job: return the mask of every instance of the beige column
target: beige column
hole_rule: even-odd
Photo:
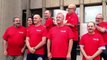
[[[31,16],[30,6],[31,2],[31,0],[26,0],[26,6],[27,4],[26,9],[26,19]]]
[[[44,19],[44,13],[46,9],[46,0],[42,0],[42,12],[43,24],[45,22]]]
[[[64,8],[64,0],[59,0],[60,2],[60,9],[63,10]]]
[[[107,21],[106,10],[106,0],[102,0],[102,10],[103,16],[105,21]]]
[[[3,52],[3,39],[2,38],[3,34],[7,27],[10,27],[8,26],[12,25],[12,21],[13,17],[20,17],[21,19],[22,13],[21,0],[0,0],[0,41],[1,39],[0,44],[0,60],[6,60],[4,55]],[[15,4],[15,5],[14,6],[14,4]]]
[[[84,0],[80,0],[80,23],[83,23],[84,21]]]
[[[84,22],[84,0],[80,0],[80,37],[82,33],[81,31],[82,29],[82,27],[81,27]]]
[[[4,9],[3,8],[5,1],[6,0],[0,0],[0,60],[5,60],[5,56],[3,54],[3,41],[2,36],[4,28],[3,27],[3,22],[4,24],[3,17],[3,13]]]

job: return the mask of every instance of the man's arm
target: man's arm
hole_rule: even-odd
[[[101,27],[96,25],[96,29],[101,32],[107,32],[107,29],[103,27]]]
[[[4,40],[4,55],[7,55],[7,49],[6,51],[7,47],[7,42],[8,41]]]
[[[46,37],[42,37],[42,41],[36,46],[34,48],[35,50],[40,48],[41,47],[46,44]]]
[[[80,49],[84,57],[88,60],[93,60],[92,56],[88,56],[83,48],[85,47],[82,45],[80,45]]]
[[[51,59],[52,57],[50,49],[51,49],[51,43],[50,39],[48,39],[47,44],[47,50],[48,58]]]
[[[26,45],[31,53],[34,53],[35,51],[34,47],[30,47],[29,41],[29,37],[26,37]]]
[[[103,50],[106,49],[104,46],[100,47],[96,52],[96,53],[93,54],[92,57],[93,58],[94,58],[102,53]]]
[[[76,26],[70,23],[69,23],[64,24],[70,27],[74,27]]]
[[[71,59],[71,54],[73,43],[73,39],[70,39],[69,41],[68,50],[66,58],[69,59]]]
[[[21,51],[23,53],[24,53],[26,46],[25,44]]]

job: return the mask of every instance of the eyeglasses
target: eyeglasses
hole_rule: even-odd
[[[98,19],[104,19],[102,18],[95,18]]]

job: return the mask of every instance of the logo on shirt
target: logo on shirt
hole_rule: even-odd
[[[20,32],[18,33],[23,34],[25,32]]]
[[[35,31],[41,32],[41,30],[37,30]]]
[[[66,32],[66,30],[61,30],[61,32]]]
[[[93,38],[93,40],[98,41],[100,40],[97,38]]]

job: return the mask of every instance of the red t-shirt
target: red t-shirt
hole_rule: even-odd
[[[76,13],[71,13],[73,14],[67,14],[66,17],[67,23],[70,23],[74,25],[75,26],[71,28],[74,34],[74,41],[78,41],[78,17]]]
[[[86,34],[82,36],[80,41],[80,45],[81,45],[85,46],[83,47],[85,51],[88,56],[93,56],[91,55],[95,54],[99,47],[104,46],[104,42],[102,36],[100,34],[96,33],[92,35],[91,35],[87,33],[88,34]],[[99,55],[95,58],[93,59],[95,60],[100,60],[100,55]],[[84,56],[83,55],[83,60],[86,60]]]
[[[100,33],[103,38],[106,45],[107,45],[107,38],[104,37],[107,37],[107,32],[101,33],[103,32],[101,32],[96,29],[96,32]],[[107,22],[103,22],[98,25],[98,26],[103,27],[107,29]]]
[[[65,58],[67,54],[68,48],[68,43],[69,39],[73,39],[73,35],[72,31],[69,27],[65,26],[61,27],[56,26],[51,29],[50,30],[48,36],[48,37],[51,41],[52,45],[51,46],[51,51],[52,57],[57,58]]]
[[[48,18],[45,20],[45,24],[44,24],[46,27],[47,31],[48,31],[54,26],[53,22],[53,18]]]
[[[18,28],[17,28],[13,26],[12,26],[8,28],[7,29],[4,34],[3,37],[4,40],[6,40],[8,45],[7,44],[7,49],[8,55],[14,56],[18,56],[22,54],[21,51],[22,48],[24,47],[26,34],[26,28],[25,28],[21,26]]]
[[[36,27],[36,26],[29,27],[31,28],[27,30],[27,38],[28,36],[30,40],[29,41],[30,46],[33,47],[37,46],[42,40],[42,37],[45,37],[47,32],[45,27],[41,25],[39,26]],[[44,46],[40,48],[35,51],[35,54],[39,54],[43,55],[44,53]],[[28,51],[28,55],[30,52],[31,51]]]

